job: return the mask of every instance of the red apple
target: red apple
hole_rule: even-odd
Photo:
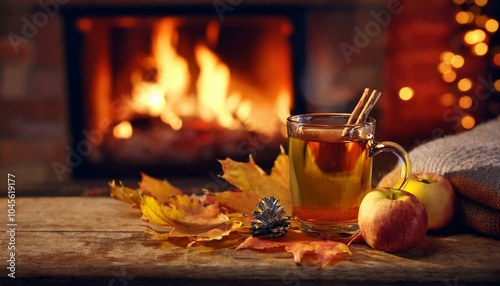
[[[358,222],[361,233],[364,239],[371,247],[388,252],[397,252],[409,250],[423,240],[427,229],[427,214],[424,205],[412,194],[402,190],[387,188],[375,188],[364,197],[359,208]]]
[[[455,206],[456,196],[453,188],[450,182],[444,177],[440,175],[431,173],[422,173],[412,175],[404,189],[404,190],[413,194],[423,203],[426,209],[428,218],[428,230],[437,230],[442,228],[449,224],[453,217],[455,212]]]

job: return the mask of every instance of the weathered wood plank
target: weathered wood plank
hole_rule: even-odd
[[[302,266],[295,265],[291,254],[283,252],[260,252],[249,250],[234,251],[235,246],[244,239],[236,234],[221,242],[198,243],[188,249],[184,246],[188,243],[182,240],[160,241],[144,232],[144,227],[140,225],[139,212],[125,204],[109,198],[71,198],[17,198],[16,218],[18,225],[16,232],[16,277],[28,279],[26,283],[31,284],[37,279],[45,277],[43,281],[62,285],[75,277],[90,284],[109,285],[121,285],[118,280],[133,285],[156,282],[163,284],[175,281],[176,286],[182,282],[193,284],[209,280],[218,283],[237,281],[241,285],[278,285],[282,284],[303,285],[327,283],[360,284],[364,283],[389,284],[483,285],[500,283],[500,241],[471,234],[440,236],[427,235],[425,241],[410,251],[396,255],[374,250],[363,244],[351,245],[353,256],[333,266],[322,269],[310,261]],[[8,239],[7,232],[0,232],[3,253],[7,254],[4,244]],[[6,276],[5,267],[1,268],[0,286]],[[6,200],[0,200],[2,212],[6,207]],[[2,217],[0,221],[5,226],[6,218]]]
[[[372,250],[363,245],[353,245],[353,257],[334,266],[320,269],[314,263],[296,267],[290,254],[282,252],[265,253],[248,250],[234,251],[234,246],[221,248],[215,243],[201,244],[188,248],[175,243],[156,241],[146,233],[114,232],[19,232],[17,239],[18,250],[17,277],[72,277],[93,278],[112,277],[118,273],[128,277],[158,277],[172,279],[207,279],[222,278],[231,280],[256,278],[272,281],[288,281],[292,279],[311,280],[320,278],[324,280],[358,282],[377,281],[395,283],[405,281],[428,283],[459,280],[463,285],[478,281],[487,282],[500,281],[498,263],[493,256],[486,253],[493,248],[487,245],[474,256],[462,249],[462,243],[458,241],[446,244],[440,250],[428,251],[429,245],[438,242],[440,238],[427,238],[424,244],[404,255],[394,255]],[[472,237],[462,236],[462,241],[469,241]],[[479,243],[489,242],[478,240]]]
[[[34,197],[24,198],[25,197],[16,199],[16,219],[19,231],[143,231],[140,220],[141,214],[140,210],[134,208],[130,205],[108,197]],[[7,209],[7,200],[0,200],[0,209]],[[7,216],[1,216],[0,220],[1,225],[7,223]]]

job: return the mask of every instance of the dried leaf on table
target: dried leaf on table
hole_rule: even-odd
[[[182,195],[183,193],[181,190],[175,187],[165,180],[159,180],[149,176],[141,172],[142,179],[139,183],[139,189],[132,189],[124,186],[121,182],[117,185],[114,180],[111,182],[109,184],[111,192],[111,196],[115,198],[134,205],[139,206],[141,202],[141,193],[156,197],[159,201],[163,202],[167,202],[170,197],[177,195]]]
[[[162,238],[177,237],[188,237],[197,241],[202,241],[220,239],[235,230],[239,230],[243,223],[244,219],[240,214],[235,214],[227,215],[222,213],[219,207],[219,203],[210,195],[203,195],[199,196],[195,195],[188,196],[165,180],[159,180],[142,173],[142,180],[139,184],[140,188],[136,189],[127,188],[121,184],[117,185],[114,181],[110,182],[111,196],[118,199],[140,207],[144,218],[148,221],[147,225],[149,229],[148,232]]]
[[[110,188],[111,192],[111,196],[117,199],[133,205],[136,206],[140,206],[141,201],[140,190],[135,190],[124,186],[121,182],[117,185],[114,180],[113,181],[109,183]]]
[[[296,263],[300,264],[304,255],[308,253],[315,253],[319,261],[321,268],[331,265],[350,256],[351,252],[346,244],[340,242],[320,240],[305,235],[299,232],[292,231],[282,238],[274,239],[263,239],[255,237],[250,237],[237,247],[236,250],[245,249],[264,250],[272,248],[284,247],[285,251],[293,254]]]
[[[250,216],[255,209],[257,204],[261,198],[273,196],[279,198],[280,202],[285,208],[286,214],[290,214],[292,204],[291,201],[291,195],[289,185],[289,169],[288,156],[282,151],[276,159],[273,167],[269,175],[265,172],[256,164],[250,155],[249,162],[237,162],[230,159],[220,160],[224,174],[221,177],[240,189],[236,191],[231,190],[224,192],[216,192],[212,193],[216,200],[221,204],[229,207],[234,210]]]
[[[141,208],[143,215],[151,225],[149,225],[149,232],[161,238],[180,237],[187,237],[194,238],[195,241],[210,240],[218,240],[241,227],[242,223],[237,219],[232,219],[221,212],[218,203],[209,196],[205,195],[199,196],[176,195],[169,198],[166,203],[160,202],[157,198],[147,195],[142,195]],[[166,231],[162,233],[156,230],[154,225],[161,227]]]
[[[191,229],[186,229],[181,226],[179,227],[174,227],[160,228],[156,225],[148,225],[147,232],[155,236],[160,239],[179,238],[185,237],[189,237],[192,241],[188,246],[192,245],[194,242],[201,241],[205,241],[220,240],[234,231],[239,231],[243,223],[238,219],[229,218],[229,220],[218,226],[207,230],[209,231],[192,233],[194,231]]]
[[[221,213],[217,202],[207,203],[207,195],[199,196],[195,196],[179,195],[168,198],[167,202],[163,203],[156,198],[148,195],[143,195],[141,202],[141,209],[144,215],[150,223],[161,225],[175,225],[173,224],[185,225],[187,229],[191,229],[195,232],[212,228],[220,225],[230,219],[225,214]]]
[[[167,202],[170,197],[177,195],[182,195],[183,193],[182,191],[171,184],[166,180],[159,180],[149,176],[141,172],[142,179],[139,184],[139,188],[145,193],[151,196],[156,197],[159,201],[163,202]]]

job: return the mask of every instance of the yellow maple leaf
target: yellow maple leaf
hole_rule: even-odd
[[[141,201],[141,208],[143,215],[149,223],[147,232],[154,235],[159,238],[166,239],[175,237],[179,238],[186,237],[192,239],[193,243],[197,241],[202,241],[219,240],[242,227],[242,223],[236,215],[231,218],[227,215],[222,213],[217,202],[207,195],[197,196],[178,195],[170,197],[166,203],[161,202],[153,196],[143,194]]]
[[[233,231],[237,231],[242,227],[242,222],[238,219],[229,218],[229,220],[218,226],[210,229],[204,232],[200,232],[194,233],[187,235],[188,231],[187,231],[181,227],[177,227],[165,228],[159,229],[154,226],[150,225],[148,226],[147,233],[153,234],[156,238],[163,239],[188,237],[193,241],[187,246],[190,246],[194,243],[200,241],[205,241],[220,240],[227,236]]]
[[[167,202],[163,203],[153,196],[146,195],[142,195],[141,204],[141,209],[144,216],[151,224],[162,225],[174,227],[186,235],[190,235],[205,232],[223,224],[229,220],[228,216],[220,212],[219,206],[217,202],[206,205],[206,195],[202,196],[197,196],[177,195],[169,198]]]
[[[125,187],[121,182],[117,185],[114,180],[109,183],[111,196],[119,200],[126,202],[135,206],[139,206],[141,202],[141,200],[140,191]]]
[[[224,174],[221,177],[240,189],[237,191],[215,192],[211,193],[219,203],[229,207],[234,210],[248,215],[252,214],[261,198],[272,196],[280,200],[280,204],[284,206],[286,214],[291,214],[292,202],[289,183],[289,167],[288,156],[282,151],[275,160],[274,165],[269,175],[265,172],[256,164],[250,155],[249,162],[237,162],[230,159],[220,160]]]
[[[141,205],[141,193],[156,197],[160,202],[167,202],[172,196],[181,195],[184,193],[181,190],[172,185],[166,180],[159,180],[145,174],[141,173],[142,178],[139,184],[139,189],[132,189],[124,186],[121,182],[117,185],[114,180],[109,183],[110,189],[110,195],[115,198],[131,204],[137,206]]]
[[[243,223],[241,216],[235,215],[227,215],[221,212],[218,202],[211,195],[204,195],[200,196],[194,195],[189,196],[185,194],[179,189],[172,185],[166,180],[159,180],[142,173],[142,180],[139,184],[140,188],[136,189],[127,188],[121,183],[117,185],[114,180],[109,183],[112,197],[140,207],[144,218],[148,221],[148,232],[156,235],[162,238],[177,237],[187,237],[192,238],[196,241],[220,239],[231,232],[239,229]],[[157,229],[162,229],[162,232],[158,232]]]

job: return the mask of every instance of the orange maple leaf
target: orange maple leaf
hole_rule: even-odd
[[[234,250],[246,249],[263,250],[271,248],[283,247],[287,252],[292,253],[297,264],[301,264],[304,255],[311,252],[315,253],[319,261],[321,268],[331,265],[350,256],[351,252],[349,248],[346,244],[340,242],[320,240],[305,235],[300,232],[294,231],[290,231],[287,235],[281,238],[273,239],[263,239],[255,237],[249,237]]]
[[[149,176],[141,172],[142,179],[139,184],[139,188],[145,193],[151,196],[155,197],[161,202],[167,202],[170,197],[177,195],[182,195],[183,193],[181,190],[172,185],[166,180],[159,180]]]
[[[289,184],[289,167],[288,156],[282,151],[275,160],[274,165],[269,175],[256,164],[251,155],[248,162],[237,162],[230,159],[220,160],[224,174],[221,176],[226,180],[240,189],[236,191],[231,190],[223,192],[215,192],[211,193],[220,204],[227,206],[234,210],[250,216],[261,198],[272,196],[280,200],[280,204],[284,206],[287,215],[291,213],[292,201]]]

